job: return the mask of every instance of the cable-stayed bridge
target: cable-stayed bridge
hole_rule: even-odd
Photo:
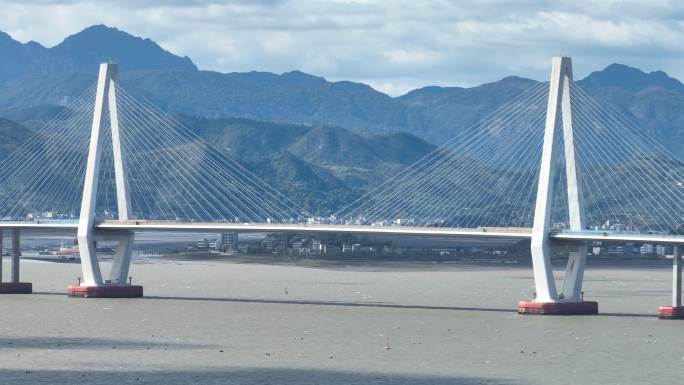
[[[201,139],[195,132],[139,95],[134,96],[118,84],[116,64],[102,63],[97,82],[0,164],[0,228],[13,232],[13,283],[2,284],[7,291],[27,289],[19,283],[19,240],[21,231],[59,231],[77,234],[84,280],[70,289],[70,294],[92,296],[142,296],[142,288],[127,283],[132,245],[137,231],[348,233],[442,236],[460,239],[530,239],[536,290],[535,300],[521,303],[521,312],[546,313],[596,313],[597,303],[583,300],[581,289],[589,242],[598,240],[674,245],[673,307],[663,311],[681,312],[681,247],[684,243],[684,164],[626,117],[624,113],[605,106],[573,82],[570,58],[554,58],[550,82],[535,84],[395,176],[333,214],[312,213],[272,187],[237,160]],[[95,246],[97,240],[115,240],[119,244],[108,280],[102,277]],[[558,288],[551,270],[551,255],[560,252],[569,254],[564,280]]]

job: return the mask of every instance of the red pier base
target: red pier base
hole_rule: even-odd
[[[0,294],[32,294],[32,283],[22,282],[4,282],[0,284]]]
[[[143,296],[143,287],[135,285],[120,285],[98,286],[92,286],[70,285],[67,291],[68,296],[72,297],[95,298],[137,298]]]
[[[684,319],[684,306],[662,306],[657,309],[657,314],[660,319]]]
[[[545,315],[593,315],[598,314],[598,302],[592,301],[570,302],[546,302],[520,301],[518,304],[518,314]]]

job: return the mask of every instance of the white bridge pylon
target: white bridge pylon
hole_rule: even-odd
[[[89,149],[77,236],[83,273],[82,286],[126,285],[129,270],[132,248],[134,240],[134,233],[130,231],[96,234],[94,229],[96,208],[96,201],[103,146],[105,125],[104,114],[108,113],[110,122],[116,189],[118,216],[119,220],[125,221],[130,219],[130,194],[128,190],[125,164],[121,148],[121,144],[117,106],[117,92],[118,70],[117,65],[112,63],[101,63],[99,72]],[[96,252],[96,240],[118,240],[118,247],[113,261],[109,280],[103,281],[102,275]]]
[[[551,264],[551,255],[555,247],[549,237],[554,189],[553,183],[555,174],[554,161],[559,153],[559,142],[554,139],[560,134],[558,125],[561,121],[567,184],[567,196],[570,231],[583,231],[585,224],[585,209],[580,191],[574,139],[571,97],[572,68],[571,57],[553,57],[545,129],[531,241],[531,250],[536,291],[535,301],[544,303],[563,302],[581,302],[581,291],[587,253],[587,245],[584,241],[574,245],[575,250],[570,251],[562,289],[558,293]]]

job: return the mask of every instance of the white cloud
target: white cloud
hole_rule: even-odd
[[[225,72],[256,70],[282,72],[298,69],[331,79],[364,81],[390,94],[398,94],[422,85],[473,85],[514,74],[541,79],[546,78],[551,55],[568,54],[575,57],[576,75],[581,76],[614,62],[621,62],[648,70],[663,69],[676,77],[684,77],[682,62],[684,51],[684,5],[678,1],[640,1],[614,0],[574,1],[478,0],[314,1],[292,0],[250,1],[163,1],[159,0],[104,2],[93,0],[52,1],[48,0],[33,1],[1,0],[0,29],[22,41],[35,40],[49,46],[90,25],[101,23],[117,27],[133,34],[151,38],[175,53],[191,57],[200,68]]]

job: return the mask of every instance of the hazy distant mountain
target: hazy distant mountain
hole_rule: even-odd
[[[446,87],[424,87],[394,99],[363,84],[350,82],[329,82],[322,78],[296,71],[279,74],[256,72],[223,74],[209,71],[198,71],[190,59],[178,57],[164,50],[151,40],[135,37],[117,29],[100,25],[91,27],[69,37],[53,48],[46,48],[35,42],[23,44],[0,32],[0,84],[0,108],[6,108],[51,104],[63,104],[79,94],[83,89],[94,82],[98,63],[104,60],[116,61],[121,65],[123,86],[133,93],[146,98],[171,113],[198,117],[227,118],[235,117],[266,121],[289,122],[297,124],[338,126],[366,133],[405,131],[434,143],[439,143],[455,135],[516,95],[538,82],[513,76],[472,88]],[[672,148],[684,138],[684,85],[661,71],[647,73],[621,64],[614,64],[579,81],[579,85],[600,100],[626,114],[647,131]]]
[[[667,90],[680,93],[684,93],[684,85],[679,80],[669,77],[664,71],[655,71],[646,73],[638,69],[621,64],[611,64],[603,70],[594,72],[579,82],[585,88],[599,88],[606,89],[623,90],[636,93],[648,89],[658,89]]]
[[[414,114],[420,116],[420,124],[416,124],[410,132],[429,141],[438,143],[453,137],[463,129],[470,126],[532,86],[539,82],[533,80],[512,76],[499,81],[470,88],[430,86],[415,90],[397,98],[397,100],[412,110]]]
[[[50,74],[68,72],[96,73],[100,62],[105,61],[117,61],[122,71],[131,70],[164,69],[171,70],[186,70],[193,71],[197,69],[189,58],[176,56],[165,50],[149,39],[143,39],[119,30],[101,25],[95,25],[68,37],[61,43],[51,48],[47,48],[36,42],[20,43],[7,34],[0,31],[0,82],[9,80],[32,74]]]
[[[637,123],[639,128],[654,138],[684,160],[684,149],[682,145],[684,141],[684,84],[661,71],[646,73],[634,68],[618,64],[612,64],[602,71],[598,71],[591,74],[586,78],[578,82],[581,87],[597,99],[618,110],[631,120]]]

